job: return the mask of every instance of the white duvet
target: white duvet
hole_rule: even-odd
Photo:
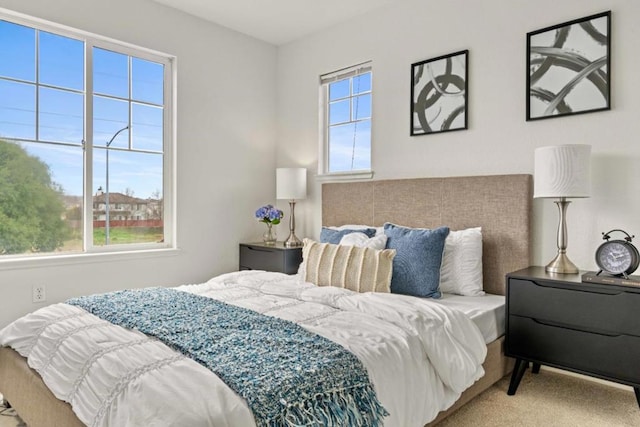
[[[203,284],[181,286],[176,289],[203,295],[263,313],[292,321],[347,348],[361,360],[368,372],[380,401],[390,414],[385,420],[385,426],[422,426],[454,403],[462,392],[484,374],[481,364],[486,356],[486,345],[476,325],[463,313],[428,300],[398,295],[374,293],[359,294],[347,290],[299,283],[295,276],[255,271],[245,271],[219,276]],[[30,366],[38,372],[57,398],[70,402],[79,419],[90,426],[254,426],[253,417],[246,403],[209,370],[141,333],[110,324],[78,308],[64,304],[56,304],[41,309],[16,321],[0,331],[0,345],[10,346],[27,358]]]

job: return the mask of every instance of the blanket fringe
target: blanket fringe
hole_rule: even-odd
[[[307,398],[300,402],[289,404],[282,402],[286,406],[280,416],[266,423],[267,427],[308,427],[312,426],[335,427],[341,426],[360,427],[382,427],[384,417],[390,415],[378,400],[372,386],[368,385],[362,385],[355,388],[331,391]]]

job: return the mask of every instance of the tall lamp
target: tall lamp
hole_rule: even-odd
[[[565,145],[542,147],[535,150],[534,198],[557,198],[556,204],[559,212],[559,222],[557,234],[557,242],[558,252],[555,258],[546,266],[545,270],[550,273],[573,274],[578,273],[579,269],[570,261],[566,254],[568,241],[566,221],[566,211],[569,204],[568,198],[585,198],[590,196],[590,158],[591,146],[579,144]]]
[[[307,170],[304,168],[276,168],[276,179],[277,199],[284,199],[289,200],[290,209],[291,213],[289,219],[289,225],[290,233],[288,237],[284,242],[285,247],[297,247],[302,246],[302,242],[295,236],[295,215],[294,213],[296,200],[305,199],[307,186],[306,182]]]

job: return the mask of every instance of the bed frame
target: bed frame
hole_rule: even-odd
[[[414,227],[432,228],[445,225],[454,230],[482,226],[483,244],[483,275],[484,291],[505,296],[507,273],[530,265],[531,220],[532,204],[532,175],[501,175],[494,176],[427,178],[324,184],[322,190],[322,223],[326,226],[338,226],[348,224],[380,226],[387,222]],[[442,412],[427,426],[433,426],[509,373],[513,368],[513,360],[504,357],[503,346],[504,336],[488,344],[487,358],[484,363],[485,375],[462,394],[458,401],[447,410]]]
[[[341,183],[327,183],[322,186],[322,221],[324,225],[362,224],[380,226],[386,221],[416,227],[432,227],[447,225],[453,230],[481,226],[483,234],[483,271],[485,292],[505,295],[505,275],[509,272],[528,266],[530,262],[531,213],[532,201],[532,180],[530,175],[502,175],[495,176],[428,178]],[[70,427],[83,426],[71,409],[69,404],[57,399],[45,385],[38,373],[28,367],[26,359],[10,348],[0,348],[0,391],[30,427]],[[462,394],[452,407],[441,413],[429,426],[437,423],[510,372],[513,363],[504,356],[502,350],[503,338],[488,344],[488,356],[483,366],[487,374]]]

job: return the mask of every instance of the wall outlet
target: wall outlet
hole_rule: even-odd
[[[45,302],[46,300],[46,289],[44,285],[34,285],[32,288],[32,302],[34,303],[38,303]]]

